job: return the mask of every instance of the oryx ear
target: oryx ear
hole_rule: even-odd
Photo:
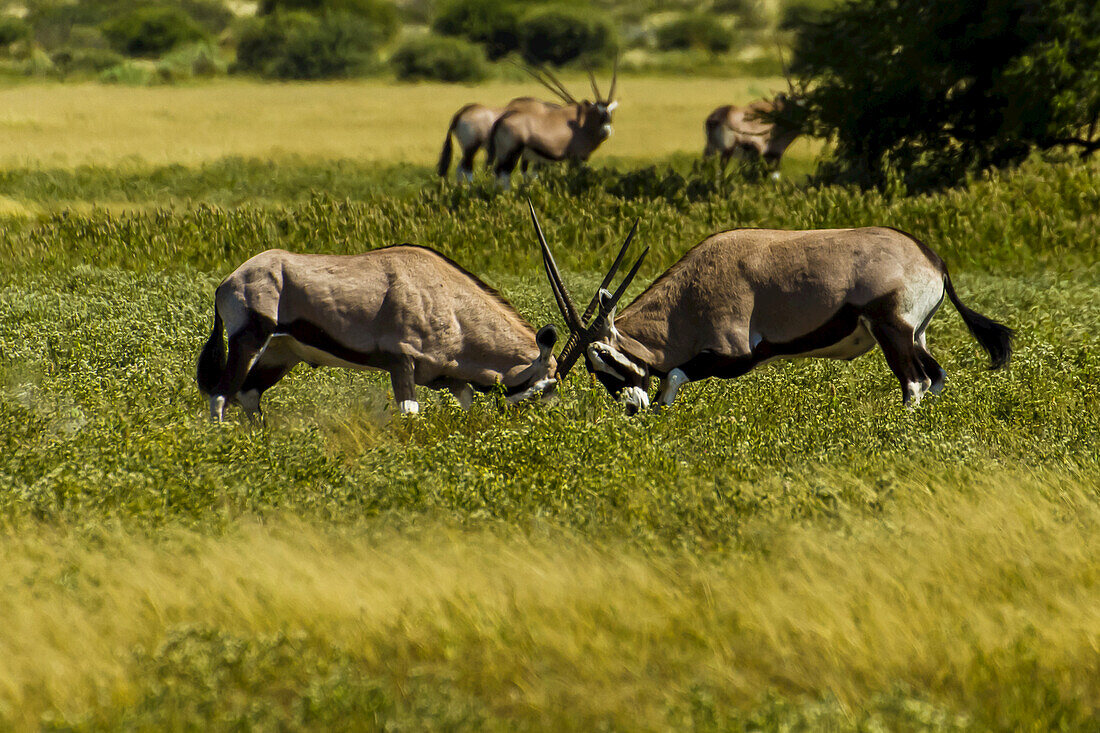
[[[634,358],[648,365],[654,364],[656,360],[655,354],[637,340],[619,332],[616,346],[622,351]]]
[[[617,305],[612,306],[613,296],[611,292],[605,288],[600,288],[598,295],[599,305],[601,310],[607,310],[608,316],[608,324],[614,324],[615,316],[617,309]]]
[[[619,102],[616,100],[610,102],[607,106],[607,112],[612,112],[619,106]]]
[[[558,333],[556,327],[552,324],[548,324],[540,329],[537,333],[536,338],[536,342],[539,348],[539,356],[540,360],[544,360],[549,357],[558,340]]]

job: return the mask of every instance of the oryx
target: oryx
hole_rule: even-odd
[[[927,391],[938,395],[945,383],[945,372],[926,348],[925,329],[947,295],[980,345],[989,353],[994,370],[1006,366],[1010,358],[1012,330],[966,307],[958,298],[943,260],[911,235],[888,227],[798,231],[742,229],[713,234],[682,257],[617,316],[615,310],[616,297],[601,288],[598,292],[599,314],[591,321],[578,318],[536,219],[535,224],[552,286],[571,334],[558,358],[556,378],[561,381],[582,353],[588,367],[614,396],[622,395],[631,413],[648,406],[650,377],[660,378],[659,405],[671,406],[681,385],[708,377],[733,378],[776,358],[818,357],[851,360],[878,345],[901,385],[903,404],[916,406]],[[609,284],[622,257],[622,252],[603,282]]]
[[[490,133],[488,147],[489,162],[498,180],[504,187],[508,187],[511,174],[520,160],[536,163],[567,160],[586,161],[599,145],[612,134],[612,113],[618,104],[614,97],[617,80],[617,63],[608,94],[603,97],[590,71],[589,76],[596,101],[579,101],[568,92],[558,79],[546,70],[527,69],[537,80],[562,99],[565,105],[505,111],[494,124]]]
[[[799,128],[782,117],[784,112],[788,112],[799,103],[798,98],[781,92],[771,100],[757,100],[744,107],[728,105],[717,108],[706,119],[704,128],[706,141],[703,156],[707,158],[716,154],[721,156],[723,168],[735,153],[747,160],[757,160],[762,157],[774,180],[779,178],[779,167],[782,155],[800,134]]]
[[[475,103],[464,106],[454,115],[449,126],[437,166],[437,172],[442,177],[446,177],[452,158],[452,136],[458,140],[462,155],[456,173],[457,181],[471,181],[473,176],[473,161],[479,150],[487,145],[492,127],[502,114],[509,111],[536,111],[544,107],[557,108],[559,105],[529,97],[520,97],[511,100],[505,107],[490,107]]]
[[[500,386],[510,402],[553,393],[555,361],[551,350],[558,337],[553,325],[536,332],[497,291],[432,249],[405,244],[354,255],[297,254],[273,249],[256,255],[237,268],[216,288],[214,328],[198,359],[197,380],[200,390],[209,397],[212,420],[222,421],[226,402],[236,402],[252,417],[260,412],[260,396],[298,363],[389,371],[395,399],[402,414],[419,412],[414,385],[450,390],[464,407],[470,406],[473,388],[483,392]],[[223,328],[228,335],[228,354],[223,339]]]

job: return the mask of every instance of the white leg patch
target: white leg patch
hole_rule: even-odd
[[[511,178],[510,174],[501,173],[496,178],[498,185],[500,185],[503,190],[510,190]]]
[[[778,171],[774,171],[773,173],[772,171],[770,178],[774,181],[779,181],[781,177],[780,172]]]
[[[920,403],[924,393],[924,389],[922,383],[914,382],[907,383],[907,393],[909,397],[909,408],[916,408]]]
[[[457,171],[457,179],[459,183],[468,183],[472,181],[473,177],[473,171],[465,168],[459,167]]]
[[[419,403],[415,400],[407,400],[399,403],[399,410],[402,415],[417,415],[419,412]]]
[[[211,420],[217,423],[223,422],[224,418],[224,411],[226,400],[224,396],[218,395],[210,397],[210,416]]]
[[[689,381],[685,373],[679,369],[673,369],[663,381],[658,400],[658,404],[664,407],[668,407],[672,405],[676,398],[678,391],[681,386]]]
[[[629,406],[634,408],[639,411],[649,407],[649,400],[647,392],[639,387],[625,387],[622,393],[624,403]]]

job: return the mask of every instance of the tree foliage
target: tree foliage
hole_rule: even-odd
[[[433,30],[441,35],[460,37],[483,45],[488,58],[495,60],[519,49],[519,24],[523,9],[519,4],[510,0],[452,0],[441,7],[432,25]]]
[[[1063,146],[1087,156],[1100,148],[1100,5],[1093,0],[979,0],[963,3],[952,0],[854,0],[797,25],[793,70],[807,83],[807,126],[836,142],[835,156],[822,172],[837,179],[880,186],[900,176],[909,188],[949,185],[976,171],[1018,164],[1033,150]]]

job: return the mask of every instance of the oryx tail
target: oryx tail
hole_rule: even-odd
[[[447,175],[452,158],[453,145],[452,140],[455,129],[463,114],[477,104],[467,104],[457,111],[453,116],[446,134],[445,139],[437,165],[437,171],[439,176],[444,177]]]
[[[196,381],[201,392],[207,395],[212,395],[222,376],[226,366],[227,354],[224,338],[224,325],[221,317],[215,309],[214,324],[213,329],[200,354],[197,365],[196,376]]]
[[[944,268],[945,290],[952,303],[966,324],[969,331],[991,358],[991,369],[996,370],[1006,367],[1011,357],[1011,340],[1014,330],[969,308],[961,302],[954,288],[950,277]]]

